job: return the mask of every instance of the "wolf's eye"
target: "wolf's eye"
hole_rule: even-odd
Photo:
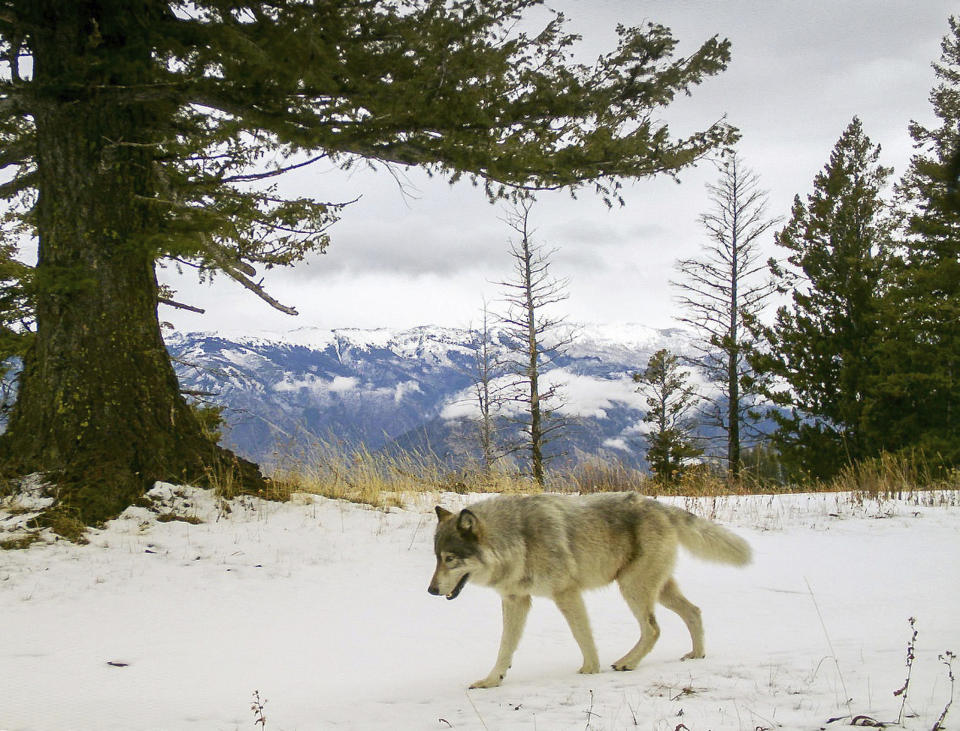
[[[456,557],[452,555],[446,555],[443,559],[445,564],[449,565],[453,564],[456,560]]]

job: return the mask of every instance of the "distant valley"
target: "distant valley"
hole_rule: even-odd
[[[318,440],[342,442],[347,448],[363,444],[370,450],[427,450],[441,458],[455,460],[477,451],[468,422],[477,412],[471,390],[477,333],[466,329],[422,327],[405,330],[299,329],[277,334],[171,333],[166,338],[184,389],[209,394],[205,399],[223,406],[227,427],[224,442],[241,454],[269,466],[281,455],[295,453]],[[548,368],[544,379],[560,386],[564,396],[560,414],[570,423],[549,449],[570,459],[601,453],[638,465],[643,463],[642,427],[643,402],[630,375],[644,368],[650,355],[661,347],[681,354],[689,348],[688,334],[680,330],[657,330],[640,325],[576,326],[572,346]],[[505,334],[493,332],[494,349],[505,348]],[[506,431],[512,430],[508,413],[500,422]]]

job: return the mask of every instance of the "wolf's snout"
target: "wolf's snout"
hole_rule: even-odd
[[[440,594],[439,590],[436,586],[431,584],[428,588],[428,593],[435,596]]]

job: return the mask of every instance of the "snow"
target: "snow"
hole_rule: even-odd
[[[407,329],[376,328],[372,329],[350,328],[327,329],[312,327],[301,327],[283,331],[231,330],[220,330],[216,332],[167,333],[167,339],[173,341],[190,338],[205,337],[221,339],[249,347],[297,346],[319,351],[339,345],[361,350],[389,349],[404,357],[421,357],[431,356],[442,362],[450,349],[463,350],[477,333],[467,328],[421,326]],[[679,328],[662,330],[638,323],[568,324],[564,330],[574,339],[569,348],[570,354],[577,357],[592,357],[600,355],[612,360],[621,359],[631,362],[637,350],[652,352],[661,347],[682,348],[692,336]],[[494,325],[490,327],[492,339],[496,341],[502,331],[502,326]]]
[[[898,500],[831,494],[675,500],[732,528],[753,544],[756,562],[745,569],[705,564],[682,555],[677,571],[678,583],[705,614],[707,659],[679,662],[690,641],[680,619],[660,609],[661,640],[635,672],[580,676],[577,646],[552,602],[536,599],[512,669],[498,689],[466,691],[467,685],[490,670],[499,640],[499,600],[491,590],[469,585],[455,602],[429,596],[435,501],[453,509],[480,497],[449,494],[409,496],[405,508],[386,511],[299,494],[287,504],[237,498],[227,511],[209,492],[160,484],[152,492],[160,511],[203,520],[158,522],[156,512],[134,507],[90,536],[87,546],[56,541],[0,552],[0,729],[260,729],[250,708],[255,689],[265,701],[266,729],[676,729],[839,728],[830,718],[862,714],[882,721],[897,720],[901,702],[892,692],[904,683],[908,617],[916,617],[918,639],[904,727],[929,730],[952,693],[938,654],[960,646],[960,493],[916,493]],[[586,595],[602,662],[610,663],[636,640],[637,626],[614,588]],[[34,485],[27,495],[0,502],[0,532],[44,505]],[[946,726],[957,725],[955,707]]]
[[[589,355],[598,351],[612,355],[619,352],[626,354],[640,350],[653,352],[658,349],[665,347],[669,348],[676,347],[678,343],[688,341],[693,336],[679,328],[659,329],[638,323],[584,323],[571,325],[573,340],[570,350],[574,355]]]

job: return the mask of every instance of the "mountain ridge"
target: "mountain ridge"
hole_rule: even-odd
[[[224,442],[244,456],[269,464],[290,449],[308,447],[312,440],[340,441],[349,446],[363,444],[371,450],[428,448],[442,457],[463,453],[462,435],[470,411],[467,393],[477,334],[476,330],[426,325],[410,328],[298,328],[284,332],[252,331],[168,332],[166,340],[184,389],[211,394],[213,402],[223,405],[227,431]],[[566,392],[564,412],[576,425],[556,450],[569,454],[610,453],[636,465],[642,462],[643,401],[630,375],[644,368],[650,355],[662,346],[681,354],[689,348],[690,336],[680,328],[658,329],[637,323],[569,325],[576,337],[544,374],[546,381],[560,384]],[[493,327],[490,335],[496,349],[504,349],[505,331]]]

